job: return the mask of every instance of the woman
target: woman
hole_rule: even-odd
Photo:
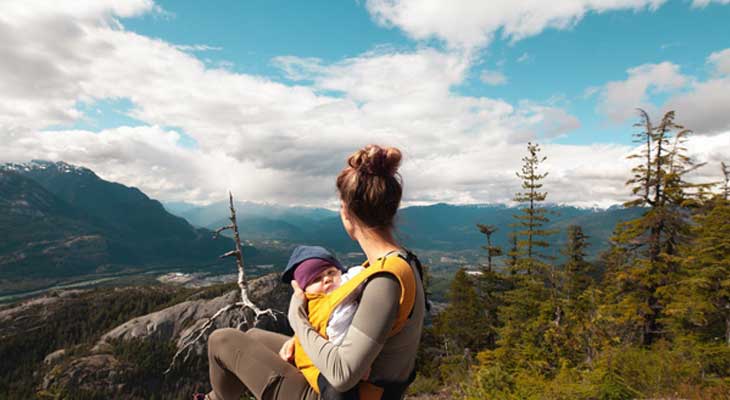
[[[368,398],[400,398],[413,375],[417,350],[422,330],[425,310],[425,300],[422,282],[416,267],[405,261],[405,254],[393,236],[394,218],[401,200],[402,186],[397,172],[402,156],[398,149],[369,145],[351,155],[336,181],[341,201],[341,220],[349,236],[357,242],[367,257],[366,266],[384,267],[384,272],[373,275],[365,284],[353,321],[341,345],[336,346],[318,334],[309,323],[306,313],[306,304],[300,288],[295,285],[289,311],[289,321],[304,350],[330,385],[339,392],[345,392],[355,387],[369,388]],[[214,400],[238,399],[246,387],[259,399],[315,399],[319,396],[295,367],[285,360],[287,336],[255,329],[244,332],[229,328],[215,331],[210,335],[208,352],[211,384],[214,390],[207,396]],[[403,276],[390,273],[392,265],[407,271],[415,289],[404,289]],[[403,299],[410,296],[412,306],[405,308]],[[367,373],[367,383],[360,382]]]

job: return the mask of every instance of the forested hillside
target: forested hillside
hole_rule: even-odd
[[[232,245],[230,239],[222,237],[214,239],[211,231],[193,227],[185,220],[167,213],[159,202],[149,198],[138,189],[103,180],[90,170],[73,166],[62,162],[55,163],[37,161],[27,164],[0,164],[0,233],[3,239],[0,245],[0,294],[48,286],[62,278],[171,265],[208,265],[217,263],[217,257]],[[250,256],[255,256],[256,250],[250,247]]]
[[[479,399],[631,399],[644,398],[729,399],[730,388],[730,209],[727,166],[703,165],[687,157],[682,144],[690,132],[675,122],[673,111],[668,113],[655,125],[642,110],[636,138],[641,150],[630,157],[636,164],[626,184],[634,197],[625,206],[642,208],[640,216],[616,225],[608,250],[601,254],[602,273],[596,273],[597,265],[587,260],[587,249],[596,242],[578,224],[567,228],[568,241],[560,248],[564,261],[553,258],[551,237],[558,233],[547,228],[550,218],[542,204],[548,199],[549,188],[543,186],[545,158],[537,144],[529,144],[520,177],[523,190],[514,197],[525,206],[513,216],[517,231],[510,247],[486,246],[485,253],[508,264],[505,271],[494,270],[488,262],[478,275],[459,271],[450,286],[448,305],[427,331],[421,356],[421,372],[413,389],[422,393],[447,389],[454,398]],[[723,168],[724,183],[691,182],[687,174],[698,168]],[[495,229],[484,224],[478,228],[488,239]]]

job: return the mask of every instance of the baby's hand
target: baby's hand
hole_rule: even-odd
[[[294,338],[292,337],[283,344],[279,352],[280,357],[285,361],[289,362],[293,361],[294,357]]]

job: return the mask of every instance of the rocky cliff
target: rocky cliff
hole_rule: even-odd
[[[0,398],[53,398],[72,399],[85,398],[114,399],[187,398],[196,388],[207,389],[206,338],[215,328],[240,326],[243,331],[248,328],[243,311],[235,308],[220,317],[193,348],[190,359],[177,365],[170,373],[165,374],[173,355],[182,345],[181,338],[201,326],[219,309],[238,300],[239,292],[233,285],[202,289],[190,289],[163,287],[138,287],[62,292],[0,309],[0,337],[4,342],[0,352],[9,365],[14,364],[15,378],[12,371],[0,377],[0,386],[20,386],[6,393],[0,388]],[[271,274],[249,281],[250,298],[260,307],[274,309],[277,319],[263,317],[257,327],[287,334],[291,333],[285,314],[291,292],[290,286],[280,283],[278,274]],[[129,319],[110,325],[105,321],[126,313]],[[45,348],[45,353],[27,358],[28,353],[40,351]],[[136,315],[136,310],[146,308],[154,311]],[[32,390],[24,390],[29,383],[33,384]],[[21,371],[20,363],[28,367]]]

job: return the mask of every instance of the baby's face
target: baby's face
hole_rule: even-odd
[[[305,289],[305,293],[327,293],[339,287],[341,282],[341,271],[337,267],[331,266],[318,274],[315,278]]]

